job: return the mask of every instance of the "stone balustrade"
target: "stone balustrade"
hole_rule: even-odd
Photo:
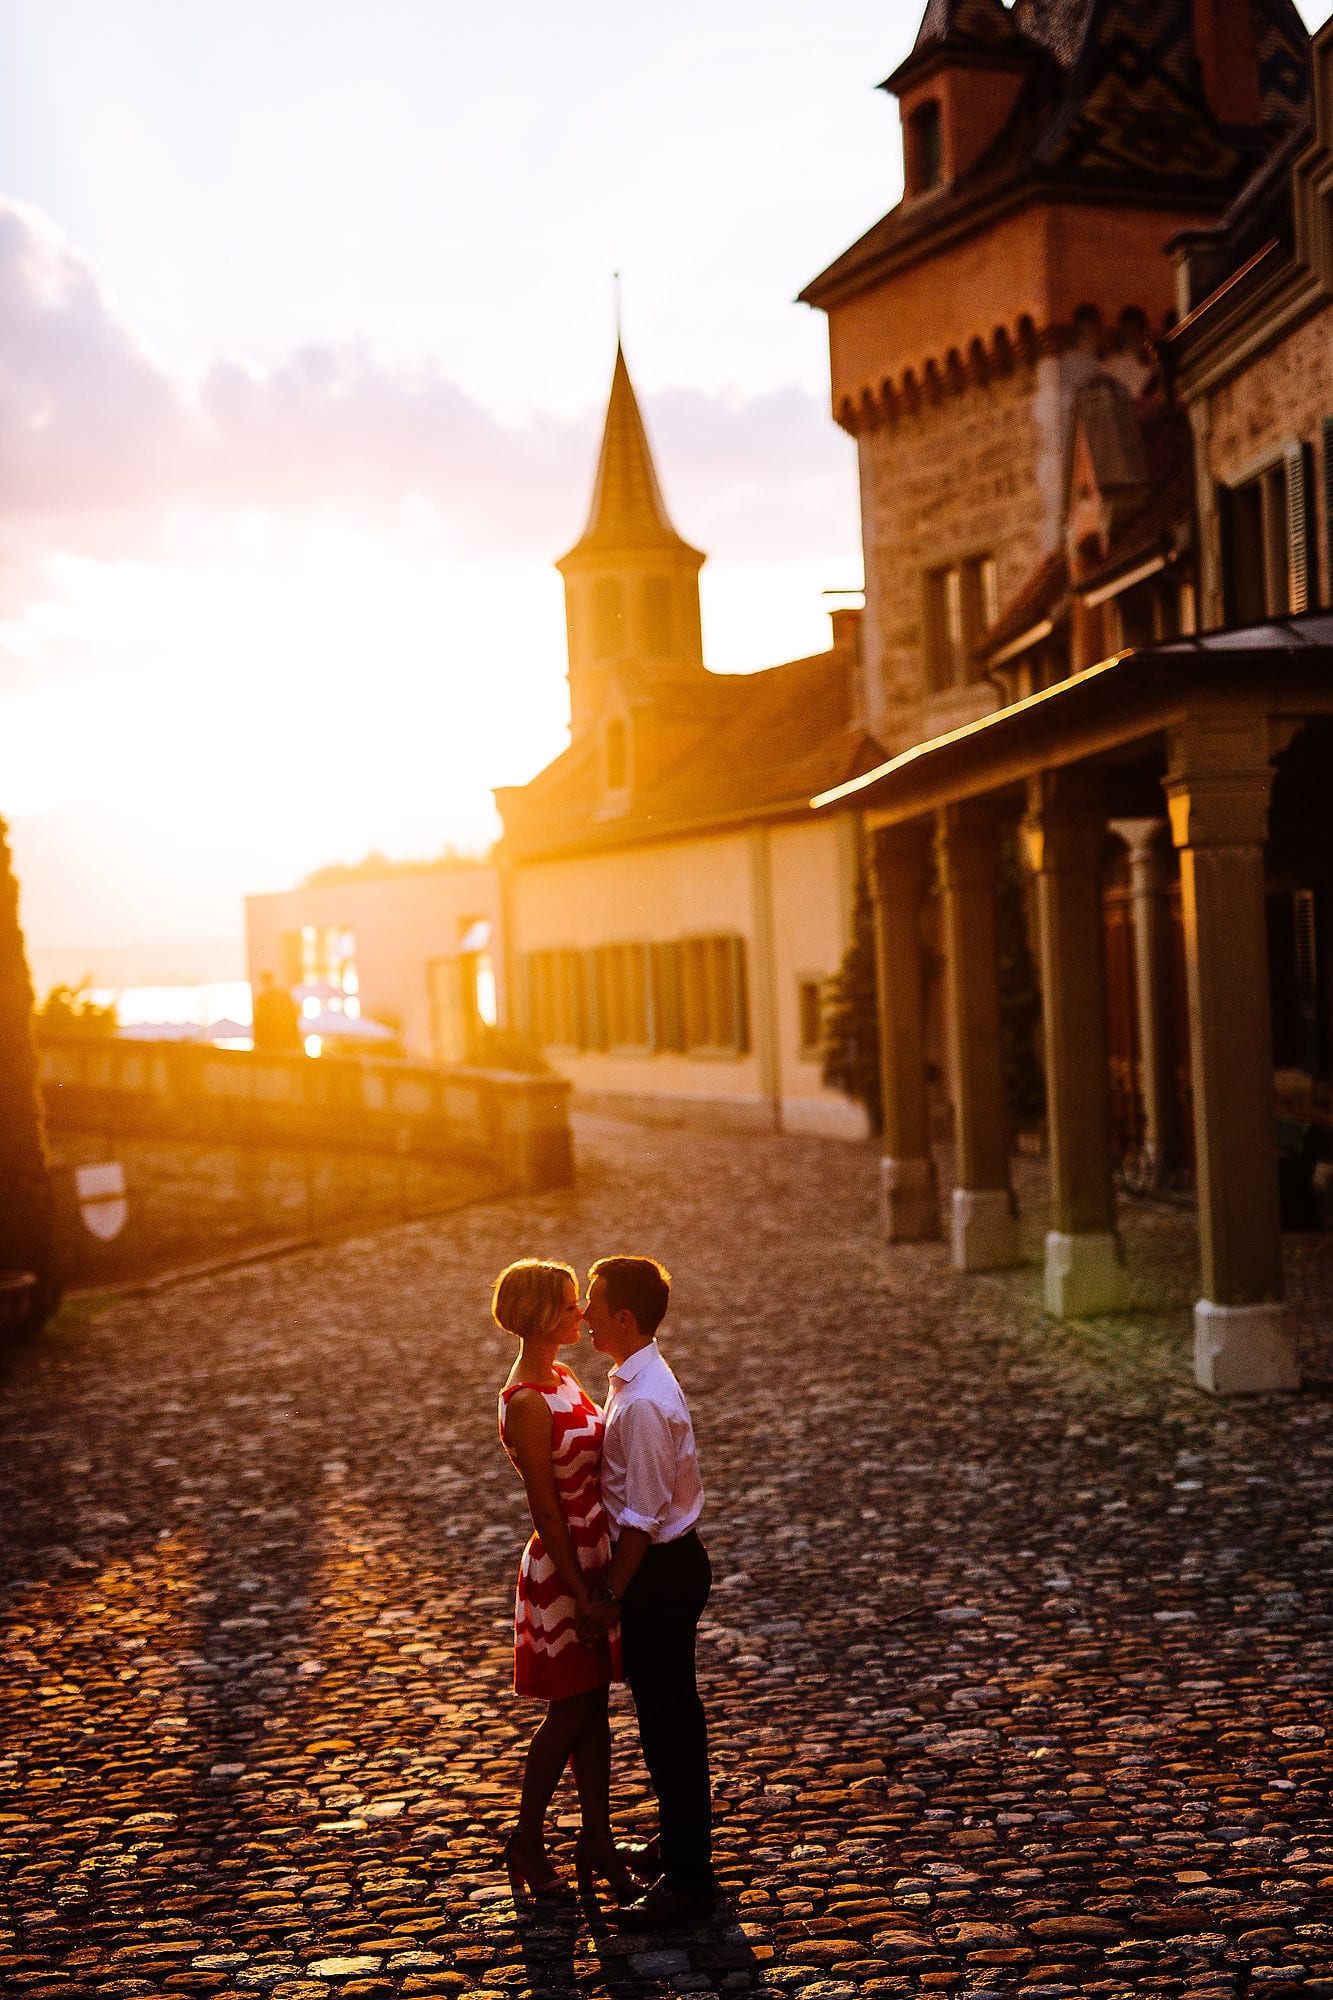
[[[301,1147],[474,1161],[492,1170],[508,1189],[527,1191],[568,1184],[574,1176],[566,1081],[559,1077],[418,1064],[396,1060],[221,1049],[204,1045],[43,1033],[39,1039],[40,1073],[47,1119],[52,1131],[76,1130],[262,1146]]]

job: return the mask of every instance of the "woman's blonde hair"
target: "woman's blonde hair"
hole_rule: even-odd
[[[573,1281],[577,1296],[578,1282],[574,1269],[566,1264],[529,1258],[516,1261],[501,1272],[495,1283],[491,1305],[493,1317],[500,1327],[521,1339],[540,1337],[550,1332],[558,1322],[566,1306],[566,1282]]]

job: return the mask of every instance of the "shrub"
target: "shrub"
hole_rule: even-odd
[[[100,1004],[91,996],[89,979],[85,979],[77,989],[64,984],[51,987],[37,1012],[36,1021],[38,1028],[58,1033],[113,1035],[116,1030],[116,1011],[114,1003]]]
[[[830,980],[825,1008],[822,1071],[824,1081],[865,1106],[873,1135],[879,1135],[882,1125],[879,1027],[873,909],[865,873],[858,877],[853,912],[852,938],[838,973]]]

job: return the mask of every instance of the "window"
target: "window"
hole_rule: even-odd
[[[675,651],[674,608],[673,586],[668,577],[649,577],[644,582],[643,595],[644,636],[647,650],[651,653],[669,655]]]
[[[797,993],[798,1015],[798,1055],[801,1060],[814,1061],[821,1056],[823,1037],[823,992],[822,981],[814,977],[801,977],[798,982]]]
[[[928,682],[937,692],[967,684],[979,678],[971,656],[985,629],[997,619],[999,609],[997,564],[991,556],[977,556],[929,571],[925,579],[925,615]]]
[[[686,938],[681,945],[682,1012],[685,1044],[688,1051],[724,1051],[739,1054],[748,1050],[748,1010],[743,939],[732,936]]]
[[[594,584],[592,602],[593,644],[595,656],[601,658],[613,657],[624,649],[624,616],[623,587],[614,578],[601,578]]]
[[[1219,487],[1217,492],[1221,538],[1224,616],[1227,623],[1246,625],[1307,610],[1314,600],[1313,453],[1307,444],[1295,443],[1279,459],[1252,478],[1233,487]]]
[[[572,1048],[587,1047],[589,1042],[583,954],[575,950],[561,949],[531,953],[528,959],[529,1016],[532,1035],[539,1045]]]
[[[628,782],[628,740],[626,726],[623,720],[617,717],[608,721],[605,731],[605,780],[607,792],[618,792],[626,790]]]
[[[625,1047],[642,1048],[650,1045],[648,1010],[648,972],[646,947],[640,944],[616,944],[597,948],[598,990],[602,1004],[605,1041],[610,1048]]]
[[[911,113],[907,122],[905,152],[905,180],[907,192],[914,195],[929,191],[939,185],[942,177],[942,129],[940,104],[930,99]]]
[[[583,1050],[653,1050],[672,1053],[743,1054],[749,1047],[744,941],[736,936],[720,935],[654,943],[615,943],[581,951],[574,949],[541,950],[526,955],[528,1029],[539,1046]]]

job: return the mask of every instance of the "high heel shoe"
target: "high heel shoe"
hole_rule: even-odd
[[[515,1902],[528,1900],[551,1905],[567,1903],[572,1899],[569,1887],[554,1869],[539,1842],[535,1844],[516,1830],[508,1836],[503,1849],[503,1858]]]
[[[599,1877],[607,1883],[617,1901],[632,1900],[642,1894],[642,1883],[631,1870],[621,1852],[610,1839],[599,1839],[582,1832],[577,1836],[574,1852],[575,1871],[579,1894],[586,1899],[593,1895],[595,1880]]]

